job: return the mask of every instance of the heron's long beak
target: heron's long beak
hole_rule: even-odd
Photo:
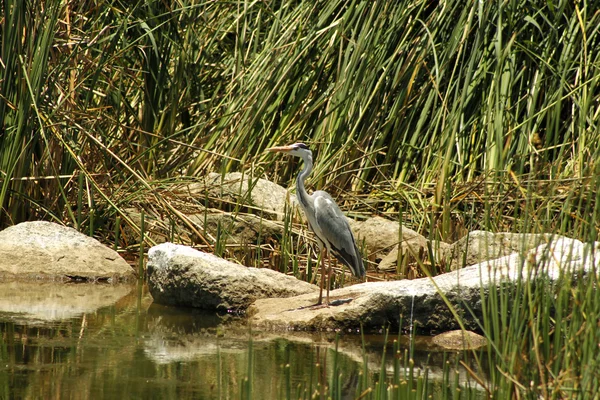
[[[294,148],[291,146],[278,146],[280,147],[276,147],[268,148],[267,151],[272,152],[288,152],[292,150]]]

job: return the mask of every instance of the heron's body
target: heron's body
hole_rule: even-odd
[[[345,216],[329,194],[323,191],[315,191],[310,197],[312,201],[315,214],[305,213],[309,222],[309,227],[314,233],[319,245],[320,250],[326,249],[350,269],[355,276],[360,277],[365,275],[364,266],[352,232]]]
[[[299,203],[307,218],[309,227],[315,234],[320,251],[326,250],[328,254],[332,253],[337,259],[348,267],[355,276],[361,278],[366,274],[362,259],[346,217],[329,194],[323,191],[316,191],[309,196],[305,188],[304,182],[312,170],[313,163],[312,158],[312,153],[305,144],[298,143],[288,146],[271,148],[270,151],[280,151],[303,158],[304,167],[297,177],[297,196]],[[322,303],[322,293],[325,275],[323,257],[321,257],[322,269],[321,289],[318,304]],[[329,286],[328,284],[327,297],[327,304],[329,301]]]

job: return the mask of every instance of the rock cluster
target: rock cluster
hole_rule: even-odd
[[[278,330],[379,329],[383,326],[437,333],[459,328],[457,314],[466,328],[476,330],[480,325],[485,294],[507,284],[541,278],[552,281],[565,278],[571,279],[595,271],[600,254],[599,243],[587,243],[551,234],[523,234],[474,231],[453,244],[430,240],[396,222],[376,217],[363,221],[349,221],[365,255],[379,271],[394,271],[405,277],[411,276],[403,270],[407,262],[426,261],[449,272],[426,278],[379,282],[365,282],[331,291],[332,306],[314,307],[319,291],[316,286],[269,269],[248,268],[186,246],[164,243],[149,249],[148,285],[155,302],[167,305],[195,307],[208,310],[248,313],[252,325]],[[74,229],[47,222],[27,222],[0,231],[0,279],[13,278],[115,282],[135,279],[135,272],[116,252]],[[208,235],[225,230],[227,243],[256,243],[268,237],[280,237],[289,233],[281,220],[287,207],[296,207],[285,189],[265,180],[249,180],[240,174],[214,175],[195,185],[189,185],[185,190],[192,196],[203,195],[215,202],[234,203],[259,213],[209,212],[187,214],[187,223]]]
[[[332,307],[312,307],[319,296],[316,287],[270,270],[247,268],[204,253],[169,244],[159,245],[149,251],[149,286],[156,303],[191,306],[205,309],[247,311],[253,324],[271,329],[298,330],[378,328],[388,325],[401,329],[415,328],[429,332],[443,332],[458,328],[456,314],[469,329],[478,329],[482,312],[482,294],[500,285],[523,279],[535,279],[540,276],[553,280],[562,275],[573,276],[590,272],[600,255],[597,245],[548,234],[538,235],[475,231],[453,244],[432,241],[394,221],[376,217],[361,221],[349,221],[364,254],[379,271],[392,271],[411,277],[402,270],[407,262],[423,261],[432,256],[427,262],[450,272],[433,277],[382,282],[366,282],[331,291]],[[251,210],[262,209],[261,215],[226,213],[189,217],[210,234],[215,226],[228,232],[227,243],[253,242],[267,236],[282,236],[285,232],[280,219],[290,197],[283,188],[261,179],[250,182],[240,174],[214,175],[189,191],[200,192],[214,201],[233,203]]]
[[[478,330],[482,314],[481,293],[489,291],[492,287],[540,277],[556,281],[561,276],[575,277],[579,274],[586,274],[595,268],[595,260],[600,259],[600,248],[563,237],[555,237],[528,251],[514,253],[430,278],[381,282],[367,282],[332,291],[330,295],[334,307],[311,307],[317,300],[318,292],[316,287],[270,270],[248,268],[181,246],[162,244],[150,250],[149,257],[149,285],[155,301],[218,310],[235,309],[239,311],[247,310],[253,324],[265,329],[280,330],[378,329],[390,325],[396,329],[408,329],[414,326],[421,332],[437,333],[459,328],[455,315],[459,314],[467,329]]]

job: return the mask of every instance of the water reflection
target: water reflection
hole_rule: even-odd
[[[384,343],[382,335],[365,336],[364,348],[360,335],[344,335],[337,342],[335,333],[308,334],[291,332],[285,336],[262,332],[252,332],[234,315],[217,315],[192,309],[180,309],[153,304],[148,292],[140,286],[128,286],[46,283],[0,283],[0,398],[55,398],[88,399],[116,398],[181,399],[220,399],[241,398],[250,395],[256,399],[306,398],[327,385],[334,386],[342,398],[354,398],[365,384],[365,375],[375,375],[383,370],[392,373],[394,365],[408,355],[408,349],[395,355],[390,343]],[[444,353],[414,351],[415,365],[432,365],[432,358],[439,357],[439,366],[449,359]],[[442,374],[441,369],[434,366],[429,375]],[[384,346],[388,354],[384,363],[382,356]]]
[[[65,320],[93,312],[100,308],[110,306],[115,304],[132,292],[133,286],[124,284],[106,285],[96,285],[45,281],[37,282],[0,282],[0,319],[12,319],[30,324],[37,322],[41,324],[48,322]]]

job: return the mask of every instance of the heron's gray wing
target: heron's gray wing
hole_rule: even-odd
[[[328,246],[333,254],[343,263],[349,267],[355,276],[362,277],[365,273],[364,266],[353,235],[347,220],[345,216],[330,195],[323,191],[313,192],[315,216],[315,221],[318,226],[315,231]]]

